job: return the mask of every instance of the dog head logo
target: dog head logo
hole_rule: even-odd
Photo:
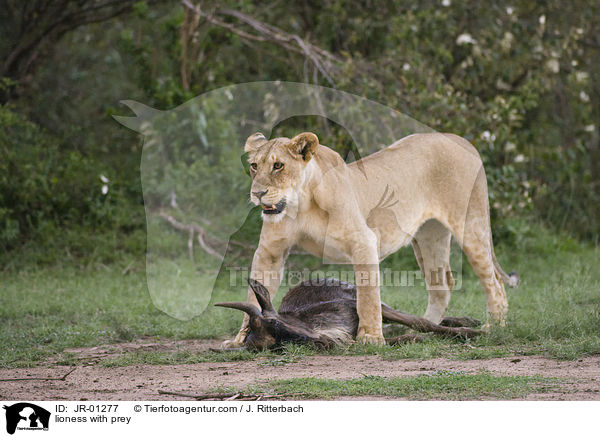
[[[260,216],[248,200],[251,181],[244,171],[249,172],[245,144],[252,133],[261,132],[260,140],[293,137],[301,132],[297,117],[320,117],[324,123],[322,140],[330,146],[328,135],[329,123],[343,128],[349,141],[342,155],[347,162],[360,161],[357,166],[366,181],[367,173],[359,158],[373,153],[409,134],[433,130],[406,115],[367,99],[330,88],[307,84],[275,81],[238,84],[210,91],[169,110],[156,109],[131,100],[122,101],[135,116],[113,116],[117,121],[144,136],[140,166],[144,205],[149,226],[147,232],[146,275],[149,292],[155,307],[180,320],[189,320],[202,314],[211,303],[219,302],[218,291],[232,286],[228,273],[240,266],[238,259],[247,257],[242,246],[228,244],[233,235],[251,235],[260,225],[255,218]],[[390,205],[397,200],[391,186],[370,218],[375,227],[390,218]],[[173,228],[187,237],[187,253],[181,251],[180,238],[173,238]],[[240,293],[247,294],[247,284],[235,282]],[[286,213],[292,219],[295,212],[289,201]],[[243,241],[250,248],[259,241],[256,234],[256,241]],[[286,120],[298,127],[291,129],[285,127]],[[200,267],[203,272],[201,276],[197,274]],[[333,258],[324,253],[324,259]]]
[[[14,434],[17,429],[22,430],[48,430],[50,417],[50,412],[43,408],[31,403],[17,403],[10,406],[4,406],[6,417],[6,429],[9,434]]]

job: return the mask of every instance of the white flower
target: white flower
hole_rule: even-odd
[[[406,63],[404,63],[402,67],[404,71],[409,71],[411,68],[410,64]]]
[[[583,82],[587,81],[589,77],[589,72],[579,71],[575,73],[576,80],[579,82]]]
[[[101,188],[101,191],[103,195],[106,195],[108,191],[108,187],[109,179],[105,176],[102,173],[99,177],[101,181],[103,184]]]
[[[472,58],[473,57],[469,56],[464,60],[462,61],[460,65],[462,69],[466,69],[469,67],[473,66],[474,63]]]
[[[506,12],[508,15],[512,15],[514,11],[514,8],[509,6],[509,7],[506,8]]]
[[[525,161],[525,156],[522,154],[517,154],[519,155],[515,156],[514,161],[516,163],[520,163]]]
[[[585,131],[588,132],[594,132],[595,128],[595,125],[593,124],[589,124],[591,125],[586,125],[584,128]]]
[[[508,141],[505,145],[505,149],[504,147],[505,152],[510,152],[516,150],[516,147],[515,143]]]
[[[487,131],[482,132],[481,136],[484,140],[488,140],[489,141],[491,137],[491,133],[490,132],[486,130]]]
[[[545,15],[541,15],[539,18],[539,23],[542,25],[544,25],[546,21],[546,17]]]
[[[579,94],[580,99],[584,102],[588,102],[590,101],[590,97],[589,96],[586,92],[582,90]]]
[[[474,44],[477,42],[476,41],[471,35],[467,33],[462,33],[464,34],[459,35],[456,40],[456,44],[461,45],[470,44]]]
[[[514,35],[510,32],[505,32],[503,38],[500,43],[502,48],[506,51],[508,51],[511,47],[514,40]]]
[[[558,73],[560,69],[560,65],[557,59],[549,59],[546,63],[546,67],[551,71],[554,73]]]
[[[442,6],[447,7],[449,7],[451,5],[451,1],[449,0],[442,0]]]
[[[511,85],[505,82],[500,78],[498,78],[496,82],[496,87],[501,90],[505,90],[508,91],[512,89]]]

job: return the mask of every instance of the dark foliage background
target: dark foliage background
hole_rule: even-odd
[[[489,182],[495,239],[518,246],[520,238],[542,226],[597,245],[600,220],[600,33],[600,3],[590,0],[532,2],[523,0],[501,1],[350,1],[336,0],[285,2],[231,1],[146,1],[6,0],[0,11],[0,258],[5,269],[28,263],[54,263],[69,260],[85,265],[93,262],[106,263],[144,254],[146,226],[139,177],[141,138],[112,120],[111,114],[128,114],[117,102],[128,97],[161,109],[170,109],[199,94],[230,84],[262,80],[281,80],[316,83],[363,96],[399,110],[437,130],[456,133],[472,141],[483,156]],[[343,129],[318,117],[290,119],[277,128],[277,134],[293,135],[300,130],[315,130],[322,142],[344,153],[351,146]],[[232,170],[222,161],[224,175]]]

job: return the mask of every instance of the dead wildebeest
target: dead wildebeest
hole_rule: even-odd
[[[249,333],[245,342],[245,348],[261,350],[275,348],[286,342],[312,344],[318,347],[326,347],[350,343],[356,336],[359,320],[356,307],[356,286],[334,279],[322,279],[314,281],[306,281],[290,290],[284,297],[278,312],[274,309],[267,289],[257,281],[250,279],[249,282],[261,309],[246,302],[231,302],[215,303],[216,306],[232,308],[246,312],[250,316]],[[455,337],[470,338],[483,332],[471,327],[480,325],[479,321],[469,318],[445,318],[439,326],[424,318],[399,312],[382,303],[382,314],[384,322],[400,323],[420,332],[430,332],[447,337]],[[404,341],[417,340],[418,336],[406,335],[399,337],[385,339],[388,344],[400,343]]]

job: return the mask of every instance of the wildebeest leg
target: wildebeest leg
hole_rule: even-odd
[[[393,345],[411,343],[419,343],[424,341],[424,337],[419,335],[413,334],[405,334],[397,337],[387,338],[386,339],[386,344]]]
[[[424,318],[404,313],[397,311],[382,303],[382,314],[384,321],[396,322],[402,324],[420,332],[431,332],[446,337],[459,337],[470,338],[482,334],[483,331],[467,327],[451,327],[438,325]]]
[[[482,325],[482,321],[469,317],[445,317],[440,323],[441,326],[454,327],[469,327],[474,328],[478,327]]]

